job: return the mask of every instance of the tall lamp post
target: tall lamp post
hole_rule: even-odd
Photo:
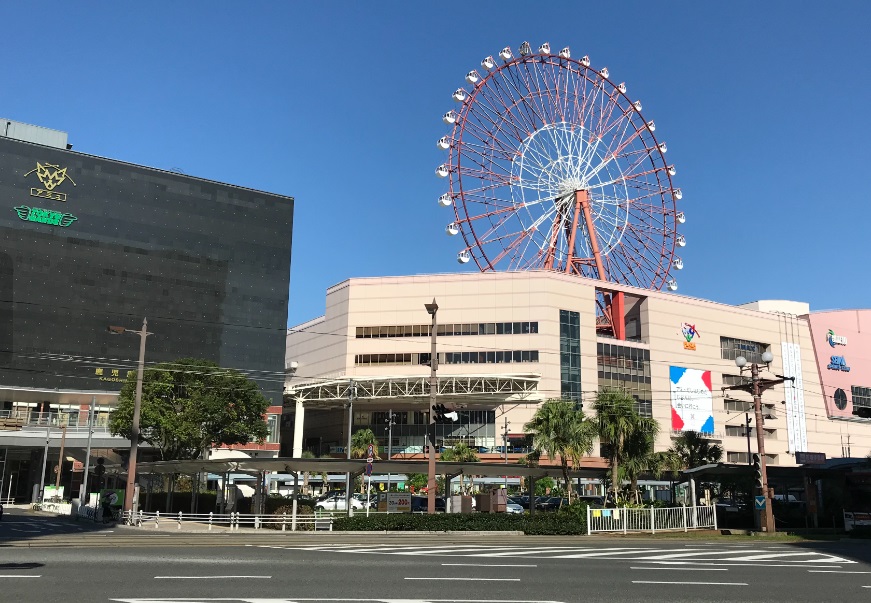
[[[140,413],[143,379],[145,350],[147,336],[153,334],[147,331],[147,319],[144,317],[141,330],[135,330],[117,326],[109,326],[108,331],[112,334],[134,333],[140,335],[140,344],[133,414],[131,429],[130,448],[124,506],[125,513],[134,511],[133,500],[135,492],[137,458],[140,430]]]
[[[724,390],[736,390],[745,391],[752,394],[754,403],[755,427],[760,468],[760,477],[757,487],[761,490],[760,494],[764,497],[764,508],[759,511],[759,525],[763,532],[774,533],[776,528],[771,504],[772,502],[771,492],[768,486],[767,469],[767,464],[764,447],[764,420],[761,407],[761,396],[767,390],[786,381],[794,381],[794,377],[785,377],[777,374],[775,379],[765,379],[760,377],[759,363],[753,362],[749,367],[751,378],[750,383],[725,387]],[[743,374],[749,362],[742,356],[738,356],[735,360],[736,365]],[[773,354],[767,350],[761,357],[762,363],[768,368],[773,359]]]
[[[436,403],[438,359],[437,354],[437,312],[439,307],[434,297],[432,303],[425,304],[425,308],[432,318],[431,346],[430,363],[431,368],[429,382],[429,407],[428,444],[429,444],[428,467],[427,504],[428,514],[435,514],[436,483],[435,466],[436,413],[435,408]]]

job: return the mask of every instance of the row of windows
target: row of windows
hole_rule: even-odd
[[[459,336],[517,334],[538,334],[538,322],[528,322],[464,323],[449,323],[437,325],[436,332],[437,336]],[[356,338],[422,337],[431,337],[431,325],[419,325],[356,327]]]
[[[754,406],[753,402],[737,400],[735,399],[725,399],[724,404],[724,409],[728,412],[736,413],[737,412],[754,412]],[[773,418],[776,414],[776,404],[762,404],[763,411],[767,418]]]
[[[539,362],[539,350],[506,350],[505,351],[469,352],[449,352],[439,353],[438,360],[440,364],[483,364],[506,363]],[[355,365],[388,364],[413,365],[430,365],[431,353],[392,353],[390,354],[361,354],[355,355]]]
[[[737,357],[742,356],[750,363],[763,363],[762,355],[769,347],[767,344],[740,339],[725,337],[720,337],[721,351],[721,358],[734,361]]]
[[[495,410],[478,410],[472,411],[458,410],[459,420],[453,424],[466,425],[495,425]],[[393,411],[394,435],[399,429],[395,426],[406,425],[429,425],[429,413],[425,411]],[[354,425],[370,425],[376,428],[381,425],[386,431],[389,413],[384,411],[354,411]]]
[[[727,452],[727,462],[738,464],[749,464],[750,458],[747,452],[731,452]],[[766,454],[766,464],[777,464],[778,455],[774,454]]]
[[[853,403],[854,406],[860,406],[871,407],[871,388],[858,386],[851,386],[851,390]]]
[[[747,437],[746,427],[742,425],[743,426],[726,426],[726,435],[734,437]],[[777,439],[777,429],[763,429],[765,439]],[[751,435],[755,436],[755,432],[751,431]],[[752,423],[751,428],[752,430]]]
[[[652,399],[649,350],[630,347],[615,344],[597,343],[597,352],[598,385],[600,389],[608,388],[624,390],[636,399],[636,410],[643,416],[652,417]]]
[[[581,385],[580,324],[580,313],[560,309],[560,363],[561,397],[566,400],[580,401],[582,392]]]

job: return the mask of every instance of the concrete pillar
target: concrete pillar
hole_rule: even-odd
[[[303,438],[304,416],[304,409],[302,397],[297,397],[296,401],[294,423],[294,433],[292,454],[293,458],[300,458],[303,451]]]

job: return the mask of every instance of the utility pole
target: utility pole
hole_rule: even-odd
[[[64,457],[65,439],[67,425],[62,425],[61,427],[62,433],[58,464],[57,469],[55,488],[59,489],[61,481],[61,477]]]
[[[46,468],[49,450],[50,436],[51,438],[50,428],[51,430],[50,421],[50,416],[46,428],[46,437],[42,467],[40,481],[38,487],[35,492],[36,496],[35,497],[34,503],[40,502],[43,498],[44,487]]]
[[[353,401],[356,393],[354,380],[349,380],[348,395],[348,427],[346,447],[346,455],[347,461],[351,459],[352,432],[353,420]],[[351,501],[351,491],[352,483],[350,469],[346,476],[346,511],[349,518],[352,514]]]
[[[85,507],[88,501],[84,500],[88,495],[88,485],[90,465],[91,446],[92,436],[94,432],[93,426],[94,422],[96,402],[96,397],[92,395],[92,400],[90,405],[87,426],[88,430],[86,456],[85,464],[84,468],[83,481],[80,493],[80,504]]]
[[[387,433],[387,447],[388,461],[392,460],[392,430],[394,423],[392,408],[388,412],[387,427],[384,429]],[[388,471],[387,486],[386,490],[389,495],[391,483],[391,473]]]
[[[503,437],[504,453],[504,462],[506,466],[505,485],[505,493],[507,497],[508,483],[507,467],[508,463],[508,426],[507,415],[504,419]]]
[[[147,318],[143,318],[142,328],[138,331],[116,326],[108,326],[109,333],[115,334],[132,333],[140,336],[140,345],[132,422],[126,486],[124,502],[124,513],[135,513],[137,505],[134,500],[136,477],[136,470],[140,432],[140,414],[143,382],[145,350],[147,336],[153,334],[147,331]]]
[[[438,367],[437,344],[437,312],[439,307],[434,298],[431,304],[425,304],[425,308],[432,318],[431,335],[431,341],[429,391],[429,424],[428,435],[429,445],[428,468],[428,502],[427,506],[428,514],[435,514],[436,481],[435,472],[436,460],[435,456],[436,424],[436,414],[435,410],[437,389],[437,371]]]
[[[759,523],[761,530],[770,533],[775,533],[775,524],[772,506],[772,496],[768,485],[767,470],[767,463],[764,448],[764,426],[761,399],[763,392],[786,381],[794,381],[795,377],[787,377],[776,375],[777,379],[762,379],[759,374],[759,364],[754,362],[750,364],[751,382],[747,384],[735,385],[723,388],[723,390],[738,390],[747,392],[752,394],[754,403],[755,426],[761,476],[760,480],[761,490],[760,495],[764,496],[764,508],[759,513]],[[748,362],[742,355],[734,359],[742,374]],[[772,353],[767,351],[762,354],[761,358],[767,369],[773,358]]]

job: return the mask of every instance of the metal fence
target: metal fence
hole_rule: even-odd
[[[715,506],[694,506],[696,507],[644,508],[625,508],[603,509],[587,508],[587,533],[616,532],[620,533],[641,532],[675,531],[679,530],[686,531],[697,529],[718,529]]]
[[[118,521],[131,526],[147,528],[183,529],[183,526],[197,527],[210,531],[217,528],[236,532],[241,528],[255,529],[269,529],[281,531],[332,531],[333,521],[332,515],[302,515],[278,514],[268,515],[233,513],[224,514],[212,513],[193,514],[180,512],[176,513],[146,512],[141,511],[134,513],[127,512],[117,518]],[[88,519],[98,522],[116,521],[115,518],[103,518],[102,508],[83,506],[78,509],[79,519]]]

